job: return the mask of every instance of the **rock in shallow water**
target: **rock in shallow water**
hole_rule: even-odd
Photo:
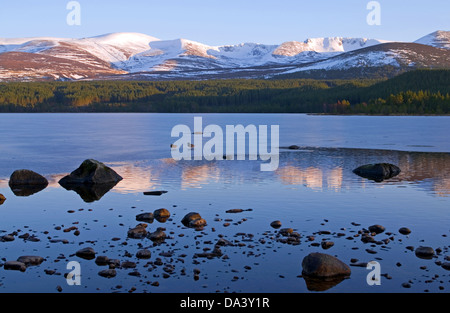
[[[7,261],[4,265],[4,269],[7,270],[15,270],[23,272],[27,271],[26,270],[26,266],[24,263],[17,261]]]
[[[65,185],[88,184],[104,184],[117,183],[123,179],[120,175],[118,175],[115,171],[108,167],[104,164],[96,160],[88,159],[83,162],[78,169],[77,169],[70,174],[62,178],[59,182],[64,188]]]
[[[415,251],[415,255],[420,258],[425,259],[430,259],[434,256],[435,252],[433,248],[431,247],[419,246]]]
[[[350,276],[351,270],[349,266],[341,261],[335,257],[327,254],[321,253],[311,253],[303,259],[302,264],[303,269],[302,274],[306,276],[318,278],[327,278],[339,276]]]
[[[395,165],[387,163],[379,163],[375,164],[369,164],[361,166],[353,170],[354,173],[364,178],[370,179],[379,182],[383,181],[383,180],[391,178],[398,175],[401,171],[400,168]]]
[[[76,256],[77,256],[84,259],[90,260],[95,258],[95,255],[96,253],[94,249],[90,247],[86,247],[86,248],[81,249],[76,252]]]
[[[181,221],[183,225],[187,227],[192,228],[200,229],[207,225],[206,220],[203,219],[199,213],[195,212],[190,212],[183,217],[182,221]]]
[[[40,265],[44,260],[44,258],[39,256],[21,256],[16,260],[19,262],[23,263],[27,266]]]
[[[24,169],[14,171],[10,178],[9,183],[10,188],[16,196],[29,196],[40,191],[44,189],[48,186],[48,180],[41,175],[30,170]]]

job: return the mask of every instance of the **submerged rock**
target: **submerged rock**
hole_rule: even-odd
[[[383,180],[391,178],[398,175],[401,171],[400,168],[395,165],[387,163],[378,163],[376,164],[369,164],[361,166],[353,170],[353,174],[354,173],[364,178],[370,179],[379,182],[383,181]]]
[[[16,196],[29,196],[36,193],[41,191],[48,186],[48,180],[41,175],[30,170],[24,169],[20,169],[22,170],[17,170],[13,172],[11,176],[9,181],[9,185],[11,189]]]

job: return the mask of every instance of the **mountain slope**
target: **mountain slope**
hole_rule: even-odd
[[[448,53],[450,49],[450,32],[437,31],[419,39],[414,43],[395,43],[374,39],[337,37],[308,39],[302,42],[290,41],[277,45],[271,45],[256,43],[245,43],[233,45],[212,46],[186,39],[164,40],[138,33],[114,33],[93,37],[77,39],[52,38],[48,37],[32,38],[0,39],[0,81],[43,80],[118,79],[140,79],[149,80],[240,78],[268,78],[280,75],[331,77],[350,77],[391,76],[410,69],[421,68],[449,68]]]
[[[448,49],[450,50],[450,31],[437,31],[418,39],[418,40],[414,42],[421,44],[428,45],[439,48]]]

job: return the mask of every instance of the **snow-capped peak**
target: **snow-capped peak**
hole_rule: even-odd
[[[429,34],[415,41],[415,43],[416,43],[433,46],[439,48],[450,49],[450,31],[436,31],[434,32]]]

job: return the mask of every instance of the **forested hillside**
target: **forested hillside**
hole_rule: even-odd
[[[0,112],[189,112],[193,113],[208,112],[316,113],[341,114],[450,114],[450,70],[418,70],[405,73],[388,80],[321,80],[299,79],[267,80],[220,80],[198,81],[163,81],[159,82],[147,81],[104,81],[0,83]]]

